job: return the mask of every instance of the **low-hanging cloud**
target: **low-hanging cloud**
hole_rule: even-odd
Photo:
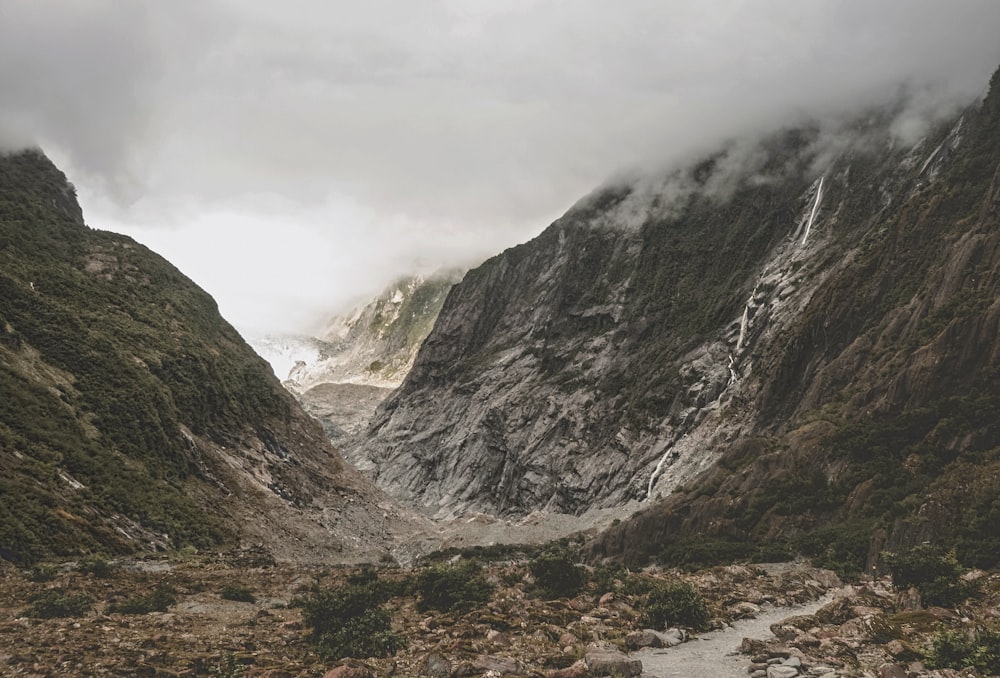
[[[95,224],[186,238],[219,238],[203,216],[217,213],[281,235],[282,223],[312,230],[365,271],[346,276],[331,270],[312,282],[334,299],[394,277],[409,258],[480,257],[530,237],[582,195],[622,167],[662,167],[711,150],[724,140],[766,132],[787,122],[872,105],[904,86],[920,94],[923,110],[934,112],[965,103],[980,94],[1000,59],[1000,4],[992,0],[812,0],[684,2],[576,0],[572,3],[525,0],[334,1],[194,0],[0,0],[0,146],[39,144],[67,165]],[[277,198],[285,211],[272,222],[256,209],[263,195]],[[899,135],[919,135],[930,114],[899,120]],[[199,278],[222,300],[228,261],[220,254],[218,288]]]

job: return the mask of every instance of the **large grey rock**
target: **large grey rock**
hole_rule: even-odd
[[[651,629],[645,629],[629,633],[625,638],[626,646],[630,649],[638,649],[646,647],[654,648],[671,647],[682,643],[686,638],[685,632],[679,629],[673,628],[665,632],[661,632]]]
[[[585,655],[584,661],[591,674],[595,676],[610,676],[633,677],[642,675],[642,662],[637,659],[633,659],[622,653],[614,650],[600,649],[589,650]]]

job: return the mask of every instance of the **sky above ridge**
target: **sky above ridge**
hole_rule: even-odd
[[[906,84],[929,115],[980,96],[1000,60],[1000,3],[995,0],[754,0],[619,0],[371,0],[360,2],[305,0],[0,0],[0,150],[40,145],[76,183],[89,225],[128,234],[157,250],[216,297],[225,316],[246,334],[304,330],[347,305],[373,295],[399,274],[474,263],[535,235],[588,191],[623,169],[664,167],[735,136],[760,132],[812,115],[825,115],[872,104]]]

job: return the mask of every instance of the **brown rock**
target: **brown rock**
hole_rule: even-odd
[[[341,665],[330,670],[324,674],[324,678],[374,678],[373,674],[368,670],[363,668]]]
[[[421,665],[421,674],[433,678],[449,678],[452,673],[452,666],[450,661],[438,653],[431,653],[425,657]]]
[[[802,633],[789,643],[795,647],[803,648],[806,647],[818,647],[820,644],[820,639],[813,635],[806,633]]]
[[[825,588],[829,589],[842,587],[843,583],[837,574],[830,570],[820,569],[810,570],[810,576]]]
[[[523,667],[519,661],[510,658],[494,656],[486,656],[475,659],[472,663],[473,667],[481,673],[490,672],[495,672],[501,675],[515,675],[523,672]]]
[[[607,592],[601,596],[598,602],[599,606],[606,606],[615,601],[615,596],[613,592]]]
[[[851,611],[855,617],[860,617],[873,616],[881,613],[883,611],[879,608],[862,605],[856,605],[851,607]]]
[[[879,678],[908,678],[908,672],[897,664],[884,665],[879,670]]]
[[[794,626],[783,623],[775,623],[770,626],[771,632],[780,640],[784,642],[789,641],[802,634],[802,630]]]
[[[546,678],[586,678],[590,675],[586,663],[582,660],[576,662],[569,667],[563,669],[553,670],[546,673]]]
[[[888,653],[894,658],[901,661],[907,661],[917,659],[921,655],[913,647],[901,640],[895,639],[888,642],[885,647]]]
[[[760,612],[760,607],[750,602],[741,602],[729,609],[730,614],[736,619],[755,618]]]

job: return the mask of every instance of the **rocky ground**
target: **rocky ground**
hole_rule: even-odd
[[[644,671],[640,659],[653,648],[695,643],[698,634],[684,628],[644,630],[642,602],[616,585],[590,586],[573,599],[543,600],[536,595],[524,560],[506,560],[486,564],[485,573],[496,588],[488,604],[465,614],[418,611],[414,597],[405,595],[389,599],[393,630],[405,638],[405,647],[389,658],[357,660],[326,659],[318,655],[295,599],[318,588],[342,586],[354,569],[278,564],[262,548],[213,555],[179,554],[100,564],[63,564],[28,572],[8,568],[0,572],[0,676],[226,676],[355,678],[398,676],[547,676],[554,678],[597,676],[727,675],[723,672],[680,673],[662,668],[670,665],[670,649],[658,650],[658,660]],[[884,580],[844,587],[832,572],[794,565],[767,568],[732,566],[690,574],[651,572],[640,576],[690,581],[708,603],[715,632],[734,650],[740,647],[739,667],[753,678],[833,677],[975,676],[973,671],[928,670],[919,662],[933,632],[995,622],[1000,613],[1000,575],[979,574],[980,597],[957,609],[922,608],[912,594],[896,594]],[[774,613],[773,606],[793,606],[786,619],[771,626],[776,636],[742,639],[730,626],[735,620]],[[68,617],[38,618],[39,600],[71,600],[83,595],[81,607]],[[125,604],[157,591],[171,594],[164,611],[125,614]],[[407,571],[387,567],[380,576],[387,581],[404,579]],[[794,616],[801,609],[816,610],[810,614]]]

